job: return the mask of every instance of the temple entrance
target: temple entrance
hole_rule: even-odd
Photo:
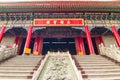
[[[89,49],[88,45],[87,40],[86,38],[83,38],[85,49],[85,51],[86,55],[90,55]],[[98,55],[99,54],[96,42],[96,40],[93,36],[93,38],[90,39],[92,39],[92,43],[94,48],[95,54]]]
[[[23,53],[25,44],[26,38],[22,38],[19,45],[20,46],[19,55],[22,55]]]
[[[20,54],[18,55],[22,55],[23,53],[26,40],[26,38],[22,38],[19,45],[20,47],[20,49],[18,53]],[[35,38],[32,38],[30,44],[31,54],[33,51],[33,49]]]
[[[88,55],[90,54],[88,45],[87,40],[86,38],[83,38],[85,50],[85,54]]]
[[[97,56],[99,54],[97,45],[96,40],[95,38],[92,38],[92,41],[95,53]]]
[[[53,51],[55,52],[59,51],[63,52],[68,51],[73,55],[77,54],[76,53],[75,42],[74,38],[63,38],[59,39],[55,38],[45,38],[43,43],[43,47],[42,54],[44,55],[49,51]]]
[[[35,38],[32,38],[30,44],[31,53],[33,53],[34,41],[35,43]]]

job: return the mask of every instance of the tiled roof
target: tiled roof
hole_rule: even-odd
[[[70,2],[66,1],[43,1],[41,2],[20,2],[4,3],[0,3],[0,12],[66,12],[64,11],[68,12],[72,12],[77,11],[75,12],[79,11],[77,12],[82,11],[104,11],[106,12],[111,11],[120,12],[120,2],[118,1],[107,2],[101,1],[100,2],[96,1],[68,1]]]

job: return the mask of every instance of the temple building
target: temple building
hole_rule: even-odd
[[[48,0],[36,1],[26,1],[4,2],[0,2],[0,60],[1,61],[0,68],[0,80],[116,80],[120,80],[120,1],[118,0],[103,1],[103,0],[98,1],[92,0],[54,0],[52,1]],[[61,71],[59,73],[58,67]],[[45,75],[48,73],[50,75]],[[72,78],[71,76],[75,76]],[[58,75],[51,75],[56,74]]]

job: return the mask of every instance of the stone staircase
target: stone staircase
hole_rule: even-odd
[[[80,56],[77,55],[73,56],[73,58],[75,61],[77,68],[81,71],[83,79],[84,80],[120,80],[120,65],[115,63],[115,62],[110,60],[107,58],[103,57],[100,55],[88,55]]]
[[[31,80],[35,71],[37,70],[40,65],[41,61],[43,58],[43,56],[16,56],[16,57],[9,59],[5,61],[0,64],[0,80]]]

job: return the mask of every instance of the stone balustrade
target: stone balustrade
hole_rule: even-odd
[[[102,44],[100,45],[99,46],[101,55],[105,55],[113,59],[118,61],[119,63],[120,61],[120,49],[114,45],[110,45],[110,47],[107,47],[103,46],[103,44]]]
[[[6,46],[2,45],[0,45],[0,61],[2,61],[7,59],[16,55],[17,50],[17,46],[15,46],[12,48],[6,48]]]

